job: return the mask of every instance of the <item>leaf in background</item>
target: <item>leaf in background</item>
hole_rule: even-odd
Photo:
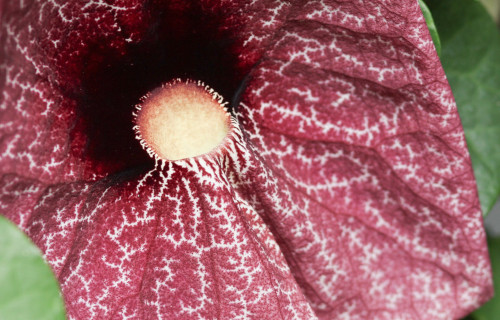
[[[57,283],[52,272],[43,259],[40,251],[21,230],[4,217],[0,215],[0,314],[2,320],[34,319],[45,320],[65,319],[63,304]]]
[[[482,210],[485,216],[491,209],[500,193],[500,52],[500,35],[493,21],[481,4],[472,0],[434,0],[427,2],[432,12],[440,35],[442,46],[441,60],[454,94],[464,128],[477,182]]]
[[[423,0],[419,0],[419,4],[425,19],[428,28],[434,44],[438,56],[441,56],[441,45],[439,35],[431,12],[428,7]]]
[[[500,13],[500,1],[498,0],[480,0],[480,2],[484,5],[486,9],[496,22],[498,22],[498,20]]]
[[[498,294],[500,291],[500,237],[495,238],[488,238],[488,244],[492,266],[494,286],[496,294],[493,299],[492,299],[475,312],[473,314],[474,319],[481,320],[497,320],[500,313],[500,295]]]

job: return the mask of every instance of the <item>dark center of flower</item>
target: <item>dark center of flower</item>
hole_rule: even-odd
[[[177,79],[154,90],[143,97],[142,102],[137,108],[135,129],[138,138],[149,153],[153,156],[167,161],[183,159],[197,156],[208,153],[219,145],[227,135],[230,125],[230,114],[225,110],[222,97],[203,83],[189,80],[185,81]]]
[[[84,158],[88,166],[90,172],[100,177],[127,170],[150,170],[155,164],[134,137],[135,133],[131,130],[134,107],[146,92],[151,92],[166,82],[178,77],[185,79],[189,78],[203,81],[219,92],[232,105],[226,105],[230,113],[233,106],[237,106],[238,94],[244,79],[248,73],[251,64],[241,61],[239,57],[244,41],[239,29],[241,24],[228,18],[228,11],[224,5],[210,7],[199,1],[145,1],[143,10],[147,13],[137,29],[138,39],[117,49],[115,45],[98,38],[88,46],[80,61],[81,65],[74,65],[80,83],[74,92],[68,89],[76,99],[76,111],[79,122],[75,124],[73,132],[74,140],[83,146],[75,149],[75,157]],[[61,83],[69,83],[71,78],[61,79]]]

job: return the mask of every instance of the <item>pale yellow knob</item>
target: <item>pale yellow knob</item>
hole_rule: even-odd
[[[230,117],[225,109],[220,96],[201,82],[175,80],[154,90],[144,97],[142,102],[139,106],[136,116],[136,130],[146,146],[160,158],[164,160],[178,160],[202,155],[207,153],[219,146],[228,133],[230,125]]]

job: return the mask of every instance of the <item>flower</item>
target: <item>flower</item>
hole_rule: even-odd
[[[339,2],[326,0],[292,3],[281,1],[115,1],[26,2],[3,4],[2,23],[0,146],[0,209],[39,245],[61,284],[69,319],[213,318],[298,319],[370,318],[446,319],[464,316],[492,295],[491,275],[475,182],[456,106],[416,1]],[[211,85],[226,97],[232,97],[234,129],[217,153],[178,161],[151,163],[132,135],[131,113],[137,98],[163,81],[186,75]]]

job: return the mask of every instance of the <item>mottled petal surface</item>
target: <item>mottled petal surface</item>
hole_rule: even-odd
[[[269,1],[42,1],[3,1],[0,13],[0,211],[26,231],[44,253],[59,280],[70,319],[458,319],[492,296],[491,275],[475,182],[456,105],[416,1]],[[234,104],[238,122],[222,148],[213,154],[177,162],[146,164],[149,160],[134,137],[131,113],[139,97],[167,78],[188,74],[217,87]],[[218,72],[211,75],[208,61]]]
[[[267,217],[297,279],[320,318],[413,319],[455,319],[464,316],[492,296],[489,262],[475,182],[461,125],[452,95],[416,1],[341,2],[324,0],[298,3],[290,8],[286,21],[275,35],[271,46],[253,72],[239,109],[239,119],[266,168],[270,168],[280,189],[276,191],[284,201],[274,204],[264,192],[260,214]]]

